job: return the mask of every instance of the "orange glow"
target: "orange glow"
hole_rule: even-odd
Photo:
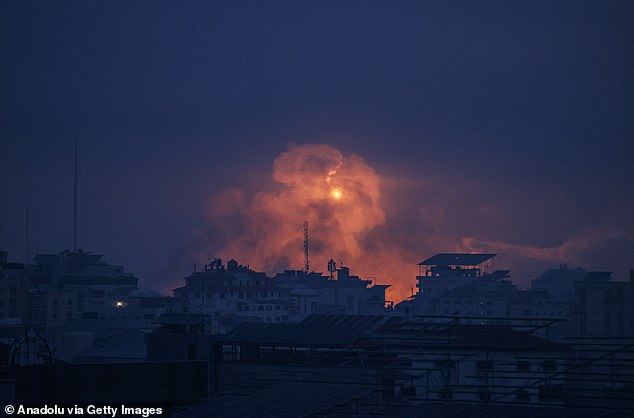
[[[380,176],[358,155],[344,155],[336,148],[323,144],[306,144],[299,146],[293,146],[275,159],[272,177],[281,187],[274,191],[258,193],[249,198],[240,190],[230,190],[218,193],[210,199],[209,218],[217,231],[226,237],[226,245],[218,255],[225,259],[234,258],[256,269],[272,275],[285,269],[301,269],[303,265],[303,221],[308,220],[310,227],[310,261],[315,271],[326,271],[328,261],[332,258],[338,263],[344,262],[355,275],[376,277],[379,284],[391,284],[387,298],[398,301],[410,295],[410,288],[416,284],[416,262],[421,261],[390,241],[377,236],[367,239],[375,229],[384,224],[385,214],[381,199]],[[346,205],[333,204],[333,201],[346,203]]]

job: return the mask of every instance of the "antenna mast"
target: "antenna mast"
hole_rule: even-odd
[[[310,268],[309,259],[309,241],[308,222],[306,219],[303,224],[304,234],[304,249],[305,263],[304,270],[307,275],[308,273]]]
[[[29,244],[29,213],[28,202],[26,207],[25,214],[25,265],[29,263],[29,255],[30,251]]]
[[[77,147],[77,138],[75,138],[74,151],[74,189],[73,212],[73,252],[77,252],[77,217],[78,195],[78,180]]]

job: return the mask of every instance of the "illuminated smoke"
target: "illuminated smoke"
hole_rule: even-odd
[[[322,144],[307,144],[292,147],[274,160],[273,177],[279,190],[259,193],[249,199],[241,190],[228,190],[215,195],[210,201],[210,219],[216,229],[226,237],[226,244],[219,254],[224,258],[235,258],[253,268],[272,274],[287,268],[299,269],[303,268],[303,222],[308,219],[310,234],[310,255],[311,269],[324,272],[330,258],[351,268],[353,274],[375,277],[380,284],[396,284],[391,293],[398,300],[409,295],[409,287],[415,280],[414,257],[405,253],[395,245],[370,233],[386,221],[381,199],[380,179],[376,171],[357,155],[344,155],[334,147]],[[408,284],[401,286],[397,278],[407,273]],[[407,272],[399,271],[399,266],[406,266]]]
[[[631,235],[600,229],[589,229],[570,236],[562,244],[553,246],[525,245],[517,237],[522,235],[513,221],[513,207],[506,207],[500,201],[482,199],[482,189],[476,182],[448,180],[442,176],[421,178],[380,176],[367,162],[357,155],[345,155],[332,146],[321,144],[308,144],[292,147],[275,159],[271,179],[262,178],[258,183],[259,193],[249,194],[239,189],[230,189],[214,194],[209,201],[208,212],[211,230],[199,233],[190,246],[182,248],[175,258],[191,264],[200,262],[202,257],[218,255],[225,259],[232,258],[272,275],[285,269],[303,269],[303,222],[308,219],[310,230],[310,258],[312,271],[325,272],[328,260],[332,258],[340,265],[342,261],[358,276],[376,278],[376,282],[393,286],[388,291],[388,298],[397,302],[411,295],[416,283],[417,263],[440,252],[498,252],[497,267],[512,269],[512,279],[519,284],[528,287],[531,278],[562,262],[592,268],[610,268],[622,259],[629,259],[634,241]],[[484,239],[490,230],[496,230],[509,225],[496,239]],[[626,249],[616,254],[614,248]],[[517,240],[511,244],[509,237]]]

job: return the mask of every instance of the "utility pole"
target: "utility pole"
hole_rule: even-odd
[[[29,255],[30,251],[29,244],[29,213],[28,202],[26,207],[25,214],[25,265],[29,263]]]
[[[74,151],[74,189],[73,212],[73,252],[77,252],[77,234],[78,200],[78,168],[77,157],[78,151],[77,138],[75,138]]]
[[[303,224],[304,234],[304,249],[305,263],[304,270],[307,275],[309,272],[310,267],[309,258],[309,239],[308,222],[306,219]]]

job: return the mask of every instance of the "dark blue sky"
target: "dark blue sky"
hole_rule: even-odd
[[[80,242],[85,249],[100,252],[141,276],[148,288],[169,281],[166,265],[178,265],[178,252],[209,225],[205,213],[209,196],[228,187],[238,187],[250,193],[273,187],[269,179],[273,160],[292,143],[329,143],[345,154],[358,153],[392,186],[385,192],[387,220],[379,232],[427,258],[436,249],[426,235],[446,236],[449,243],[468,237],[497,244],[505,266],[528,275],[535,271],[512,264],[535,262],[537,270],[561,261],[579,261],[585,267],[615,270],[622,279],[634,261],[634,5],[629,1],[478,1],[322,1],[318,2],[92,1],[36,2],[3,0],[0,4],[0,210],[4,248],[20,261],[24,256],[24,209],[28,201],[31,217],[31,252],[58,251],[71,246],[73,140],[80,138]],[[577,255],[561,260],[503,255],[522,249],[558,248],[570,244]]]

